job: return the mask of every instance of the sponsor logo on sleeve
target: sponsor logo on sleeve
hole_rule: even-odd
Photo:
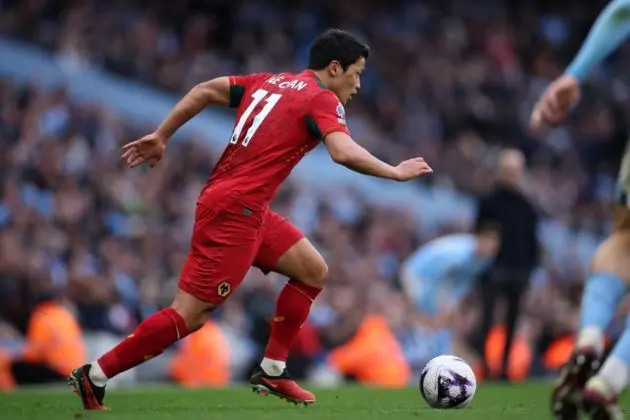
[[[345,110],[342,104],[340,103],[339,103],[336,108],[337,120],[338,122],[344,125],[346,125],[346,117]]]

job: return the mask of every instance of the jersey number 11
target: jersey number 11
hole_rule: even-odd
[[[241,142],[243,147],[247,147],[249,143],[264,120],[269,114],[283,95],[274,93],[269,95],[268,91],[261,89],[257,90],[251,95],[253,99],[242,115],[237,124],[230,139],[230,144],[236,144],[238,143],[245,125],[254,110],[260,102],[264,99],[266,103],[264,107],[255,116],[250,126]]]

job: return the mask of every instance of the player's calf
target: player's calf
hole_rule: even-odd
[[[618,305],[628,291],[627,279],[630,279],[630,260],[626,257],[630,251],[630,230],[622,230],[616,229],[598,248],[592,260],[592,273],[586,282],[582,298],[581,307],[580,332],[578,339],[578,345],[584,340],[588,341],[589,337],[583,337],[584,331],[588,328],[599,333],[599,337],[595,335],[596,343],[586,343],[598,347],[603,347],[602,334],[608,327],[617,309]]]
[[[288,282],[279,294],[273,319],[270,338],[267,345],[261,367],[264,372],[269,375],[282,375],[285,370],[289,352],[302,326],[306,322],[312,304],[319,294],[328,276],[328,268],[322,256],[306,238],[302,238],[287,250],[279,259],[273,270],[290,278]]]
[[[293,343],[299,333],[302,326],[306,321],[312,303],[322,289],[320,289],[291,279],[285,286],[278,297],[276,311],[272,320],[271,334],[259,369],[255,371],[251,379],[251,384],[254,391],[264,395],[271,394],[291,402],[309,404],[315,402],[315,396],[310,392],[300,387],[289,375],[286,369],[286,361]]]
[[[309,314],[312,303],[322,290],[294,280],[289,280],[278,296],[275,312],[272,321],[270,337],[260,366],[265,373],[272,376],[280,376],[285,372],[287,359],[291,348]]]
[[[279,295],[276,312],[272,321],[272,331],[260,367],[255,371],[251,379],[251,384],[254,391],[264,395],[271,394],[291,402],[309,404],[315,402],[315,396],[310,392],[300,387],[289,375],[286,368],[286,361],[293,343],[308,316],[311,304],[320,290],[295,281],[289,281]]]
[[[275,314],[272,320],[271,334],[259,369],[252,378],[252,387],[260,392],[276,395],[291,401],[308,403],[314,401],[313,394],[304,390],[288,376],[286,369],[286,361],[293,343],[307,319],[313,302],[319,294],[328,276],[328,268],[323,258],[306,238],[302,238],[280,257],[274,270],[290,278],[278,297]],[[265,391],[263,382],[271,386],[271,390]]]
[[[623,278],[618,275],[602,271],[595,272],[587,279],[581,302],[580,327],[578,334],[576,345],[577,348],[586,347],[593,347],[600,355],[603,351],[604,343],[604,333],[612,320],[619,304],[627,292],[627,286]],[[601,252],[598,251],[599,257],[601,261]],[[598,262],[596,257],[593,264]]]
[[[204,302],[180,290],[177,295],[171,307],[166,308],[150,316],[139,325],[136,330],[115,347],[96,360],[83,367],[76,369],[68,378],[69,382],[80,396],[86,409],[100,409],[108,380],[159,355],[167,348],[177,341],[203,326],[214,305]]]

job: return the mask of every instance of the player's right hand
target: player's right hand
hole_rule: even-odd
[[[533,110],[530,119],[530,128],[534,130],[539,130],[545,124],[552,127],[558,125],[564,121],[575,104],[579,101],[580,95],[580,84],[573,76],[563,75],[552,83],[543,94]]]
[[[122,147],[123,152],[122,157],[129,168],[133,168],[141,164],[146,162],[152,167],[163,158],[165,150],[166,140],[161,136],[155,133],[153,133],[143,137],[140,139],[127,144]]]
[[[402,182],[410,180],[418,177],[422,175],[432,173],[433,171],[431,167],[427,164],[423,158],[418,157],[401,162],[395,169],[396,171],[395,179]]]

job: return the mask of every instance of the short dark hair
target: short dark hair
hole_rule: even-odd
[[[321,70],[327,67],[333,61],[337,60],[345,71],[351,65],[355,63],[361,58],[368,59],[370,48],[356,37],[348,32],[338,29],[329,29],[315,39],[310,48],[308,68],[312,70]]]

